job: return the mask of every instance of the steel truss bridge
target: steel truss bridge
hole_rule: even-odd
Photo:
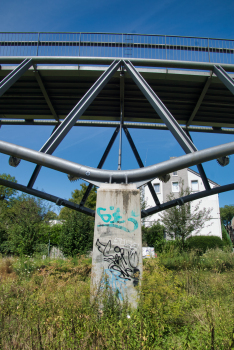
[[[191,138],[190,132],[234,134],[234,40],[208,38],[112,33],[0,33],[0,125],[53,125],[54,129],[50,137],[38,152],[16,145],[0,141],[0,152],[10,155],[9,164],[16,167],[22,159],[37,164],[27,186],[0,179],[0,184],[10,187],[90,215],[94,215],[94,211],[84,206],[93,185],[99,186],[102,182],[115,183],[136,183],[138,187],[147,183],[155,202],[155,207],[142,211],[142,217],[200,198],[234,189],[234,183],[217,187],[211,189],[202,163],[216,158],[223,167],[229,163],[228,155],[234,154],[234,142],[198,151]],[[70,130],[74,126],[113,127],[113,134],[96,169],[55,157],[52,154]],[[169,130],[185,152],[184,156],[147,167],[144,166],[130,133],[131,128]],[[150,181],[157,177],[166,180],[167,174],[196,164],[206,190],[164,203],[160,203]],[[80,178],[90,183],[80,205],[35,189],[33,187],[42,166],[66,173],[70,179]],[[121,171],[122,136],[124,132],[139,165],[139,169]],[[119,147],[118,170],[101,170],[112,146],[119,134]]]

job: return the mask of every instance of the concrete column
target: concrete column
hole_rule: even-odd
[[[91,280],[91,296],[95,296],[100,288],[101,290],[106,282],[108,283],[114,293],[117,294],[121,301],[128,299],[133,307],[137,307],[137,292],[136,288],[142,275],[142,246],[141,223],[140,193],[135,184],[103,184],[97,191],[97,198],[95,222],[93,252],[93,260]]]

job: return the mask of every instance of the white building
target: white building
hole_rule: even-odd
[[[171,192],[179,196],[179,192],[182,179],[185,187],[183,188],[190,187],[191,193],[205,190],[205,188],[201,178],[199,174],[193,170],[189,168],[176,171],[170,174],[170,180],[166,183],[162,182],[157,178],[152,181],[153,186],[160,202],[161,203],[168,202],[167,197]],[[191,202],[191,208],[192,208],[199,203],[200,209],[205,208],[211,208],[212,210],[210,214],[211,218],[206,224],[205,222],[205,226],[199,233],[199,235],[212,235],[220,237],[222,239],[221,225],[220,218],[219,199],[218,194],[217,194],[197,200]],[[145,186],[145,200],[148,207],[152,207],[156,205],[149,190],[148,186]],[[151,216],[146,218],[145,223],[146,227],[150,225],[155,221],[160,220],[159,212]],[[209,183],[211,188],[219,186],[218,184],[210,180],[209,179]]]

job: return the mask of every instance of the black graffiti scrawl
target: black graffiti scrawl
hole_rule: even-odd
[[[116,270],[118,273],[118,278],[125,280],[132,280],[134,286],[138,286],[139,280],[140,271],[137,267],[139,262],[139,257],[137,251],[134,249],[130,249],[122,248],[116,245],[112,245],[110,240],[106,243],[101,243],[99,239],[97,239],[96,244],[98,250],[102,253],[104,257],[104,261],[106,261],[109,263],[108,268],[111,272],[116,274]]]

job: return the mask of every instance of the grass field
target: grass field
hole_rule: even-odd
[[[89,287],[90,287],[91,259],[81,258],[61,260],[42,260],[38,258],[23,257],[19,258],[0,258],[0,349],[105,349],[212,349],[222,350],[234,349],[234,253],[212,250],[200,257],[194,252],[181,254],[177,251],[163,253],[156,259],[145,259],[144,264],[144,273],[139,293],[139,306],[137,310],[131,310],[127,303],[120,304],[114,295],[108,289],[103,291],[103,310],[99,308],[97,301],[90,302]]]

